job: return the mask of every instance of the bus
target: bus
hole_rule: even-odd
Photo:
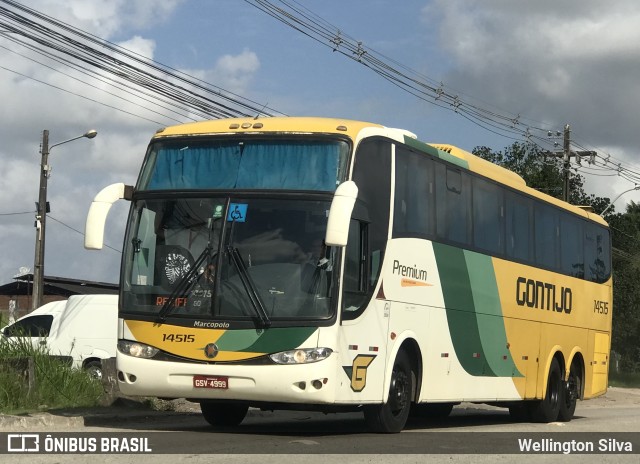
[[[117,183],[103,189],[95,198],[87,216],[85,248],[100,249],[110,205],[121,198],[131,201],[121,264],[116,379],[123,395],[186,399],[199,403],[205,420],[213,426],[240,425],[250,407],[268,410],[291,409],[329,412],[362,411],[367,427],[378,433],[398,433],[404,428],[409,416],[446,417],[461,401],[505,406],[516,419],[543,422],[572,420],[578,399],[597,397],[607,391],[612,310],[611,244],[609,228],[602,217],[529,188],[520,176],[453,146],[424,143],[408,131],[365,122],[325,118],[272,117],[205,121],[163,128],[151,138],[135,187]]]

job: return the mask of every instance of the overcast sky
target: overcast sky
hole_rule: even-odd
[[[561,130],[566,123],[572,124],[572,137],[583,147],[608,154],[634,168],[638,162],[638,124],[636,115],[640,102],[640,4],[635,0],[560,2],[545,0],[402,0],[296,0],[335,27],[388,58],[452,89],[467,101],[504,114],[518,114],[537,125]],[[457,145],[468,150],[484,145],[500,151],[515,141],[486,130],[460,116],[413,97],[357,63],[286,26],[244,2],[229,0],[26,0],[25,4],[91,33],[289,115],[327,116],[367,120],[414,131],[421,140]],[[175,121],[148,113],[135,102],[129,104],[59,73],[55,63],[38,64],[24,57],[43,58],[0,37],[0,244],[0,284],[8,283],[21,267],[33,269],[35,239],[34,214],[39,178],[41,130],[49,129],[51,145],[96,128],[99,134],[94,140],[81,139],[52,149],[49,161],[52,168],[48,192],[51,211],[47,224],[45,275],[111,282],[118,281],[120,253],[109,248],[94,253],[83,250],[83,226],[91,199],[103,187],[114,182],[134,183],[147,143],[157,128]],[[618,177],[599,177],[583,171],[589,192],[613,198],[634,185]],[[128,203],[115,204],[107,223],[106,243],[120,251]],[[640,192],[627,193],[615,204],[619,212],[629,200],[640,201]]]

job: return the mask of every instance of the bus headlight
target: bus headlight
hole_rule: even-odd
[[[317,362],[327,358],[331,355],[332,350],[328,348],[311,348],[309,349],[300,349],[292,350],[276,353],[269,355],[270,359],[277,364],[300,364]]]
[[[159,350],[151,346],[137,342],[130,341],[124,340],[119,340],[117,345],[118,351],[126,355],[139,358],[143,358],[147,359],[151,358],[157,354]]]

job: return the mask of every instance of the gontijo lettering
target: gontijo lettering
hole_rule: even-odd
[[[572,307],[572,290],[568,287],[563,287],[557,288],[556,285],[522,277],[518,277],[516,285],[516,303],[521,306],[545,310],[552,310],[558,312],[571,313]]]

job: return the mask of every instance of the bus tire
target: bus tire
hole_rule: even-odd
[[[215,427],[228,426],[237,426],[243,421],[248,411],[248,405],[240,403],[228,403],[204,402],[199,403],[204,419],[211,425]]]
[[[364,405],[364,416],[367,426],[373,431],[377,433],[399,433],[404,427],[410,414],[413,386],[413,374],[408,356],[405,351],[400,351],[395,361],[393,366],[388,399],[386,403],[373,405]]]
[[[552,361],[549,372],[547,386],[544,399],[531,403],[531,418],[533,422],[546,423],[557,421],[561,404],[564,400],[564,384],[559,363],[555,357]]]
[[[570,421],[573,417],[577,404],[577,400],[580,395],[581,389],[581,380],[578,367],[574,361],[570,366],[569,376],[566,382],[563,382],[564,386],[563,398],[560,404],[559,415],[558,419],[561,421],[566,422]]]

